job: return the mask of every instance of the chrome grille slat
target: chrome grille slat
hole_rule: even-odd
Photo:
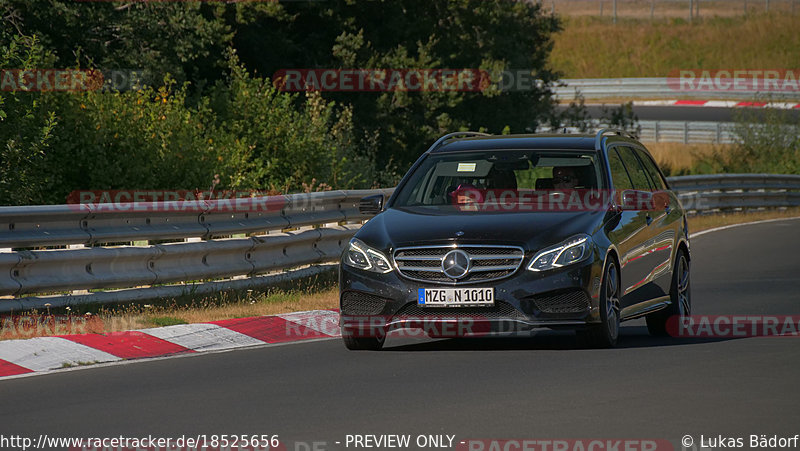
[[[499,255],[471,255],[471,260],[495,260],[516,259],[520,257],[518,255],[508,254],[505,255],[501,254]]]
[[[438,268],[426,267],[419,267],[413,266],[415,267],[409,267],[403,268],[409,271],[430,272],[436,272],[441,273],[441,269],[437,267]]]
[[[441,262],[442,257],[425,257],[427,256],[412,257],[400,256],[395,258],[396,260],[405,261],[437,261]]]
[[[524,251],[521,247],[506,245],[468,245],[440,245],[409,247],[398,248],[393,254],[394,264],[401,276],[409,279],[437,284],[456,285],[478,283],[501,279],[514,273],[521,265],[524,259]],[[459,279],[453,279],[444,274],[440,264],[447,253],[455,249],[459,249],[467,252],[470,262],[470,269],[466,276]]]
[[[489,271],[516,270],[517,265],[507,265],[505,266],[484,266],[472,267],[470,271],[480,272]]]

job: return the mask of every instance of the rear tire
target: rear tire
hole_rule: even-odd
[[[620,324],[619,280],[619,272],[616,263],[610,258],[606,265],[600,291],[599,304],[601,308],[601,323],[596,325],[589,326],[586,330],[582,330],[578,332],[578,337],[580,342],[590,347],[597,348],[607,348],[616,346],[618,340]]]
[[[685,251],[682,248],[678,253],[673,271],[670,292],[670,305],[664,309],[646,316],[647,327],[651,336],[668,336],[667,323],[672,316],[678,316],[678,322],[682,318],[691,314],[691,300],[690,269],[688,257]]]

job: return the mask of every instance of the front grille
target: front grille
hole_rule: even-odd
[[[555,294],[549,294],[532,296],[527,299],[534,303],[536,309],[544,313],[575,313],[587,311],[590,304],[588,295],[582,290],[575,290],[573,291],[563,292]]]
[[[510,304],[502,301],[496,301],[495,306],[485,307],[421,307],[415,303],[411,303],[407,304],[403,307],[394,315],[393,319],[414,318],[422,318],[435,317],[438,319],[445,319],[450,318],[457,319],[461,318],[480,319],[513,319],[524,320],[528,319],[525,315]]]
[[[380,297],[364,293],[348,291],[342,295],[341,304],[341,313],[345,315],[363,316],[366,315],[377,315],[382,311],[387,301]]]
[[[456,284],[477,283],[500,279],[509,276],[518,269],[524,258],[524,252],[522,248],[514,246],[465,245],[451,246],[429,246],[400,248],[395,251],[393,257],[400,274],[409,279],[420,281],[455,285]],[[458,278],[450,277],[443,272],[442,261],[446,254],[456,249],[465,251],[469,258],[469,270],[465,276]]]

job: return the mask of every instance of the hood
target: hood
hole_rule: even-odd
[[[527,250],[537,250],[550,245],[558,243],[571,236],[581,233],[592,235],[601,226],[606,215],[605,211],[557,212],[502,212],[498,213],[446,212],[417,207],[405,207],[401,208],[391,208],[374,217],[357,232],[356,237],[373,247],[386,251],[399,247],[419,245],[456,243],[473,244],[504,244],[521,246]]]

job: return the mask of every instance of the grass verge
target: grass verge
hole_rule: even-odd
[[[3,317],[0,321],[0,340],[83,333],[106,333],[192,323],[208,322],[225,319],[269,315],[309,310],[338,308],[337,274],[334,270],[313,276],[283,283],[265,291],[225,292],[197,298],[190,296],[145,304],[136,303],[113,306],[91,305],[67,308],[45,312],[34,312]]]
[[[565,78],[662,77],[680,69],[792,69],[791,65],[800,60],[800,35],[797,31],[799,16],[776,11],[743,17],[705,17],[690,23],[686,19],[672,18],[651,20],[640,18],[621,18],[615,26],[608,17],[574,16],[564,17],[564,29],[554,37],[554,46],[550,59],[551,66],[562,72]]]
[[[686,175],[697,172],[698,167],[703,160],[709,158],[715,151],[723,155],[732,149],[733,145],[703,144],[690,144],[688,145],[680,143],[654,143],[644,143],[646,147],[667,176],[673,176]]]
[[[689,19],[689,1],[659,0],[619,0],[617,7],[617,13],[619,18],[651,19],[659,20],[676,18]],[[700,17],[733,17],[744,16],[746,3],[748,15],[759,14],[767,10],[765,1],[727,0],[699,0],[694,2],[695,16],[699,13]],[[543,3],[549,12],[551,4],[555,6],[555,13],[564,16],[598,16],[602,15],[610,22],[613,14],[613,0],[551,0]],[[793,9],[791,0],[770,2],[769,11],[792,14]],[[795,5],[794,12],[800,13],[800,5]]]
[[[714,228],[723,226],[764,220],[800,217],[800,208],[789,208],[782,210],[771,210],[757,211],[701,215],[689,216],[688,223],[690,234]]]

